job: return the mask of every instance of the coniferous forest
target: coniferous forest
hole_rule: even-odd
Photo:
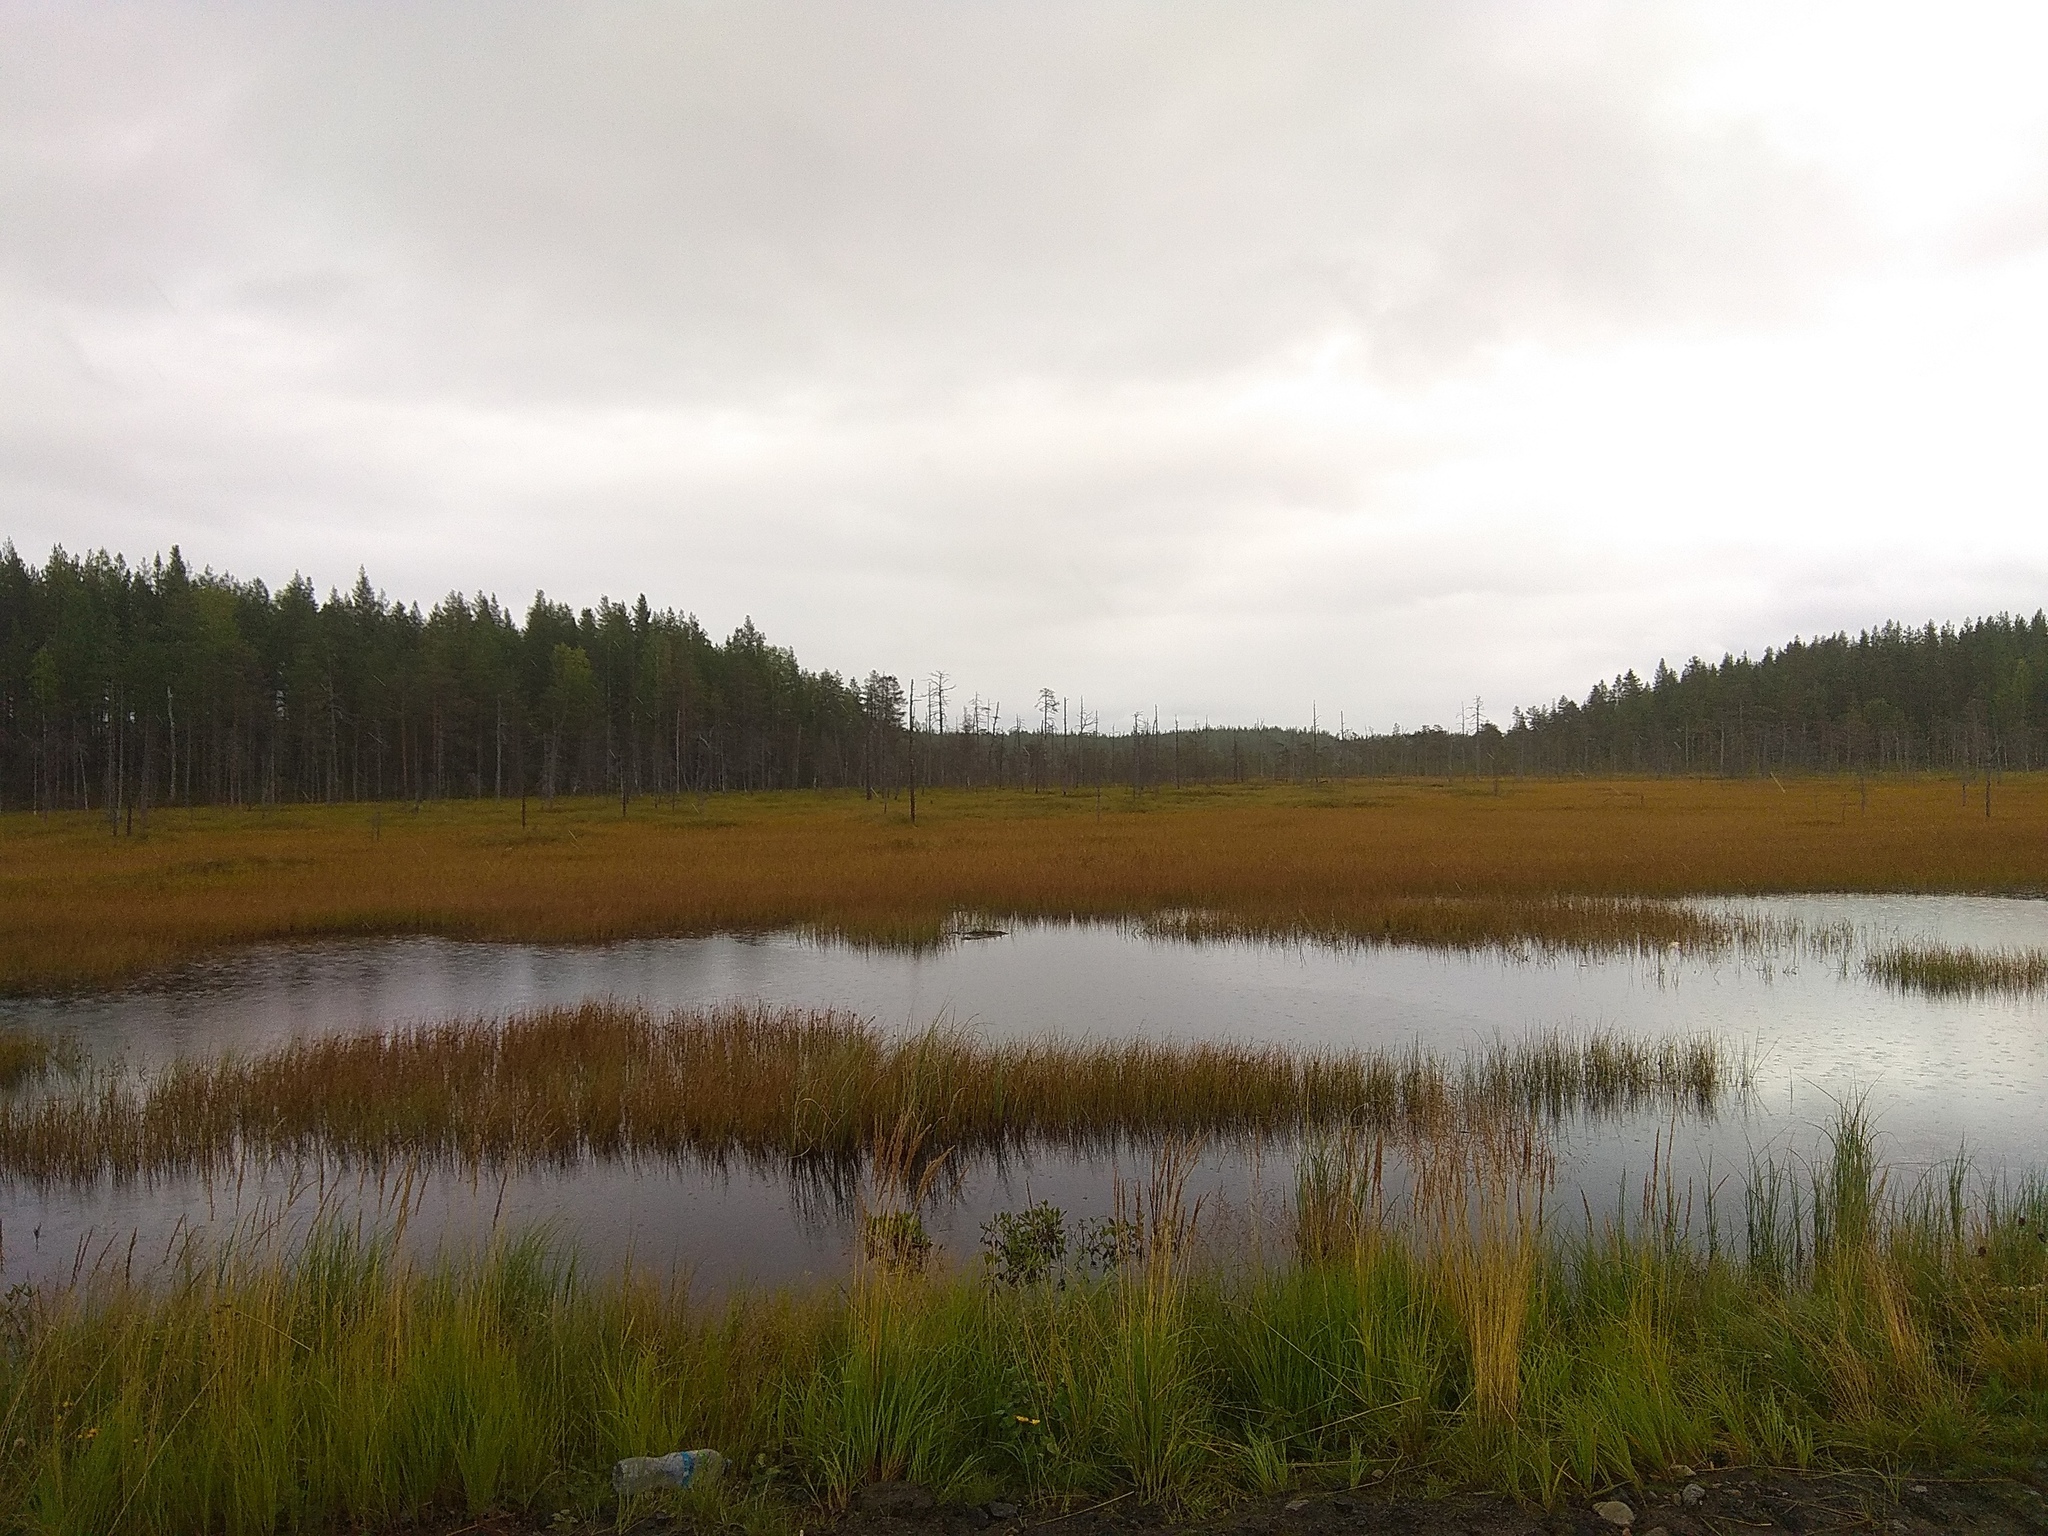
[[[135,566],[105,552],[30,565],[0,544],[0,809],[84,808],[129,817],[152,806],[605,793],[619,797],[798,787],[894,794],[909,784],[1057,789],[1381,775],[1686,774],[1750,776],[1804,772],[1985,771],[2032,767],[2048,743],[2048,620],[2042,613],[1793,641],[1763,654],[1626,673],[1576,698],[1515,710],[1505,726],[1469,706],[1457,727],[1366,734],[1329,725],[1221,727],[1140,717],[1105,720],[1049,687],[1021,706],[959,693],[940,672],[921,679],[811,671],[748,623],[719,641],[688,614],[608,600],[579,611],[537,595],[522,616],[489,597],[450,594],[428,610],[386,598],[366,578],[324,599],[301,577],[279,588],[188,567],[177,552]]]

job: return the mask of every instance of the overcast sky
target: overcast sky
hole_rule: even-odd
[[[55,543],[146,556],[178,542],[195,565],[345,587],[361,565],[394,598],[485,589],[522,611],[537,587],[581,606],[606,593],[694,611],[719,635],[748,615],[812,666],[928,674],[1019,711],[1043,685],[1109,714],[1388,726],[1450,721],[1477,694],[1492,717],[1620,670],[1880,621],[1963,617],[2048,603],[2048,7],[1729,5],[993,5],[97,6],[0,2],[0,533],[37,560]]]

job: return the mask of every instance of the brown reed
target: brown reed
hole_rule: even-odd
[[[0,1091],[10,1091],[43,1078],[53,1072],[75,1073],[83,1068],[83,1056],[75,1042],[67,1037],[14,1026],[0,1026]]]
[[[893,1037],[844,1012],[732,1007],[656,1015],[643,1007],[597,1002],[490,1021],[445,1022],[295,1042],[258,1056],[176,1061],[146,1079],[112,1075],[23,1102],[0,1102],[0,1174],[39,1180],[84,1180],[225,1167],[244,1154],[362,1160],[441,1159],[469,1165],[652,1155],[817,1160],[858,1165],[876,1145],[977,1153],[1037,1142],[1079,1145],[1207,1136],[1284,1134],[1324,1125],[1439,1126],[1470,1118],[1600,1112],[1650,1103],[1708,1108],[1742,1083],[1743,1067],[1708,1039],[1646,1044],[1606,1033],[1493,1043],[1459,1068],[1421,1051],[1296,1050],[1270,1045],[1042,1039],[997,1044],[954,1029]]]
[[[723,796],[678,806],[561,800],[522,823],[518,806],[485,801],[430,804],[409,812],[352,806],[155,812],[148,837],[109,837],[98,817],[0,815],[0,991],[104,985],[240,943],[325,936],[428,933],[464,938],[557,942],[799,927],[875,943],[937,943],[964,912],[1008,920],[1131,920],[1187,935],[1606,949],[1715,941],[1714,925],[1661,897],[1820,890],[2037,891],[2048,887],[2048,775],[2007,775],[1994,821],[1958,811],[1952,782],[1910,778],[1874,782],[1864,806],[1849,781],[1565,780],[1505,782],[1498,797],[1463,784],[1382,781],[1183,790],[1112,799],[1098,816],[1093,797],[957,791],[920,796],[919,822],[848,793]]]

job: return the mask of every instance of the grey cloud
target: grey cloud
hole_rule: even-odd
[[[7,182],[49,237],[35,274],[76,302],[146,302],[145,278],[199,307],[255,308],[345,333],[337,383],[562,395],[659,390],[727,398],[829,379],[850,387],[927,390],[1016,371],[1168,375],[1232,365],[1325,327],[1354,325],[1412,367],[1455,363],[1466,347],[1529,329],[1770,307],[1797,292],[1832,209],[1824,190],[1739,135],[1690,131],[1658,110],[1671,64],[1617,11],[1586,48],[1532,67],[1514,46],[1531,24],[1508,9],[961,8],[365,9],[103,14],[47,39]]]
[[[1632,579],[1625,562],[1575,566],[1568,538],[1501,539],[1505,506],[1410,527],[1403,478],[1465,451],[1455,432],[1403,413],[1508,348],[1587,349],[1621,338],[1787,326],[1819,304],[1873,249],[1851,197],[1756,130],[1674,105],[1698,47],[1680,12],[1622,5],[226,6],[0,9],[0,488],[18,544],[165,546],[275,580],[294,567],[343,583],[358,565],[408,597],[482,585],[519,602],[537,585],[581,601],[638,587],[726,624],[748,612],[813,662],[841,666],[937,664],[1023,698],[1030,670],[1221,714],[1278,713],[1275,658],[1313,654],[1298,688],[1331,700],[1360,669],[1411,724],[1502,646],[1516,685],[1644,636],[1635,618],[1594,624],[1585,593]],[[1333,339],[1350,343],[1345,379],[1388,403],[1346,427],[1243,408],[1243,394]],[[1432,650],[1411,634],[1442,623],[1459,638]]]

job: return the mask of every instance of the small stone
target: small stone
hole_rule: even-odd
[[[1696,1507],[1705,1500],[1707,1490],[1703,1485],[1695,1481],[1687,1484],[1680,1494],[1680,1502],[1688,1507]]]
[[[1916,1484],[1910,1486],[1910,1491],[1916,1494],[1924,1494],[1929,1491],[1927,1485],[1921,1484]]]
[[[1310,1501],[1304,1497],[1297,1497],[1287,1501],[1284,1506],[1284,1510],[1290,1513],[1297,1512],[1307,1507]]]
[[[1635,1513],[1629,1505],[1619,1500],[1608,1500],[1593,1504],[1593,1512],[1598,1518],[1615,1527],[1625,1529],[1632,1526],[1635,1518]]]
[[[1356,1501],[1347,1495],[1338,1495],[1331,1500],[1334,1509],[1341,1513],[1347,1514],[1354,1513],[1358,1507]]]
[[[986,1509],[989,1516],[995,1520],[1008,1520],[1016,1518],[1020,1512],[1019,1507],[1013,1503],[997,1500],[987,1504]]]
[[[1652,1528],[1643,1535],[1645,1536],[1671,1536],[1667,1527],[1659,1525]]]

